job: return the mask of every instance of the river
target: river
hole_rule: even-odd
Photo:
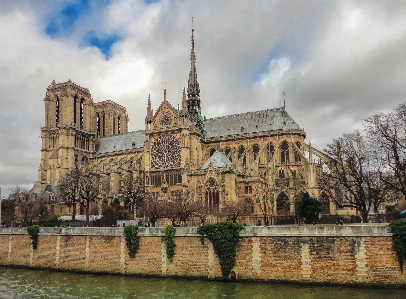
[[[169,299],[173,298],[180,299],[184,298],[259,299],[265,298],[280,299],[319,299],[323,298],[330,299],[338,298],[353,299],[390,299],[405,298],[405,290],[395,289],[355,288],[332,286],[312,286],[246,282],[242,283],[157,278],[146,278],[106,275],[81,274],[40,270],[19,269],[6,267],[0,267],[0,299],[10,299],[25,298],[29,299],[50,298],[110,298],[118,299],[137,298],[165,298]]]

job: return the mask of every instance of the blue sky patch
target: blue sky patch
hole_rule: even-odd
[[[151,4],[159,2],[161,0],[144,0],[144,3],[149,4]]]
[[[110,59],[110,53],[112,45],[116,42],[120,40],[120,37],[116,35],[112,35],[105,38],[91,37],[90,36],[87,40],[89,44],[98,48],[104,55],[106,59]]]
[[[63,7],[56,13],[49,18],[47,23],[45,27],[45,33],[52,37],[60,35],[65,35],[70,32],[76,22],[80,17],[89,12],[90,7],[88,0],[83,0],[79,1],[76,1],[68,4]]]

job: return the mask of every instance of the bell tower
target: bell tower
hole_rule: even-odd
[[[93,123],[93,117],[94,104],[88,89],[78,85],[69,80],[63,83],[57,83],[53,80],[51,84],[47,87],[46,95],[44,99],[45,105],[45,126],[41,128],[42,147],[41,150],[41,160],[38,175],[38,181],[40,182],[42,191],[48,185],[56,185],[60,177],[76,164],[88,163],[94,150],[95,138],[96,134]]]

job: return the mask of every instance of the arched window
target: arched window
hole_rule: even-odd
[[[280,215],[289,215],[290,213],[290,204],[288,196],[283,192],[279,194],[276,201],[277,214]]]
[[[215,154],[216,149],[214,148],[213,147],[210,151],[210,157],[213,156],[214,152]]]
[[[56,125],[57,126],[59,122],[59,110],[60,112],[59,108],[60,110],[59,103],[60,105],[59,101],[59,98],[57,98],[56,101],[55,117],[55,121]]]
[[[246,158],[245,147],[241,145],[238,150],[238,160],[241,161],[243,166],[246,166]]]
[[[325,192],[322,192],[320,195],[319,200],[321,204],[321,210],[322,208],[321,214],[330,214],[330,202],[328,197]]]
[[[232,161],[232,152],[230,148],[231,147],[226,147],[225,152],[224,152],[226,156],[227,156],[231,163]]]
[[[77,96],[75,96],[73,100],[73,104],[74,112],[73,110],[74,114],[73,117],[74,125],[78,124],[77,123]]]
[[[106,125],[105,125],[106,123],[105,121],[106,117],[105,119],[105,114],[103,111],[102,122],[102,136],[105,136],[105,129]]]
[[[297,148],[298,149],[294,148],[294,153],[295,163],[300,163],[301,161],[301,159],[300,154],[298,150],[300,150],[300,147],[301,145],[299,141],[298,140],[295,144]]]
[[[117,120],[118,134],[122,133],[121,132],[121,122],[120,115]]]
[[[96,114],[96,135],[99,136],[100,136],[100,116],[98,112]]]
[[[275,151],[274,145],[271,143],[269,143],[267,147],[267,160],[270,161],[272,160],[274,155]]]
[[[80,102],[80,128],[83,129],[84,123],[84,99],[82,98]]]
[[[253,157],[254,161],[257,161],[258,158],[258,163],[260,163],[260,158],[259,156],[260,148],[258,144],[254,144],[253,147]]]
[[[88,161],[87,157],[82,157],[82,163],[81,161],[82,165],[88,165]]]
[[[245,200],[245,209],[247,213],[253,214],[254,212],[254,205],[252,199],[248,198],[246,199]]]
[[[116,120],[114,116],[113,119],[113,133],[112,131],[113,135],[116,134]]]
[[[279,178],[285,178],[285,174],[283,169],[280,169],[279,172]]]
[[[210,178],[206,186],[205,198],[207,205],[209,214],[210,213],[220,210],[219,209],[219,192],[218,187],[216,181],[212,178]]]
[[[288,164],[289,162],[289,146],[287,142],[285,140],[281,145],[281,163],[284,164]]]

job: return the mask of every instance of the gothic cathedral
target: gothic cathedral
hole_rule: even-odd
[[[162,199],[178,191],[188,191],[198,200],[204,201],[211,209],[217,209],[226,201],[244,202],[250,206],[252,214],[261,214],[265,208],[268,215],[291,215],[294,211],[294,196],[301,191],[305,191],[322,202],[323,214],[335,213],[335,208],[317,188],[317,178],[326,157],[319,151],[305,143],[306,134],[283,107],[206,119],[201,112],[200,86],[197,78],[194,37],[192,29],[190,68],[187,90],[183,90],[182,104],[176,108],[167,100],[165,89],[163,101],[154,113],[149,96],[144,129],[128,133],[128,116],[125,107],[111,101],[94,102],[89,90],[70,81],[59,83],[52,82],[48,87],[45,98],[45,126],[41,128],[42,145],[38,181],[35,186],[38,193],[53,191],[61,177],[76,165],[87,164],[101,175],[103,184],[108,187],[105,200],[119,199],[124,178],[130,176],[141,181],[146,191]]]

